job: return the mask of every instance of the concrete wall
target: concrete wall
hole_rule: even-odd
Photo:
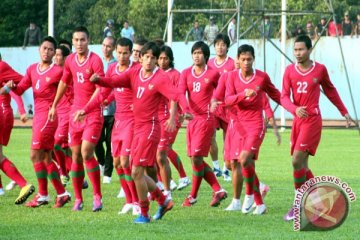
[[[347,83],[344,69],[344,65],[341,60],[339,44],[337,38],[326,37],[320,40],[314,50],[311,58],[326,65],[331,79],[338,90],[340,95],[352,116],[354,116],[354,111],[351,101],[349,88]],[[360,54],[360,38],[350,38],[346,37],[341,39],[342,46],[350,81],[351,90],[353,95],[357,113],[360,114],[360,61],[358,57]],[[280,62],[281,54],[267,41],[265,45],[266,50],[264,55],[263,41],[260,39],[252,40],[240,40],[239,45],[246,43],[253,45],[255,49],[256,58],[255,67],[264,71],[264,57],[266,61],[266,71],[276,86],[281,89],[282,74],[280,71]],[[29,47],[24,50],[21,48],[0,48],[1,54],[4,60],[20,73],[24,74],[29,65],[39,60],[38,47]],[[186,45],[182,42],[174,42],[172,46],[175,58],[175,67],[180,71],[192,64],[191,53],[192,42]],[[324,119],[342,119],[340,114],[324,95],[322,95],[320,102],[322,114]],[[32,91],[28,90],[23,96],[25,106],[33,102],[32,95]],[[287,55],[293,60],[292,50],[293,41],[288,39],[287,44]],[[101,45],[91,45],[90,49],[101,56]],[[233,45],[229,51],[229,56],[235,58],[237,51],[237,45]],[[274,39],[275,44],[280,48],[280,40]],[[211,46],[211,55],[214,56],[214,48]],[[280,111],[276,111],[276,117],[279,117]],[[11,105],[17,110],[16,104]],[[289,118],[291,117],[288,113],[285,117]]]

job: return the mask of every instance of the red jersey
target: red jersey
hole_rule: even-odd
[[[60,100],[56,108],[57,114],[68,114],[70,111],[71,107],[73,103],[74,95],[73,88],[72,84],[68,84],[70,85],[67,85],[67,88],[64,94]]]
[[[73,107],[76,109],[80,109],[84,107],[88,103],[96,89],[96,85],[89,80],[92,75],[96,73],[100,76],[104,76],[103,64],[100,57],[94,53],[89,51],[86,59],[81,63],[79,62],[77,53],[74,53],[68,56],[65,62],[64,68],[64,72],[62,78],[63,82],[68,85],[72,84],[74,93]],[[95,110],[96,111],[100,111],[100,106]]]
[[[233,59],[231,57],[227,56],[224,62],[220,64],[219,65],[216,61],[216,57],[213,58],[208,61],[207,65],[211,68],[216,71],[221,75],[224,73],[232,71],[235,69],[235,63]]]
[[[117,76],[114,76],[110,78],[100,78],[99,85],[112,88],[119,87],[130,88],[132,91],[133,111],[134,115],[135,125],[140,125],[148,123],[158,123],[158,110],[161,99],[164,96],[171,100],[178,102],[179,101],[182,106],[186,108],[187,106],[185,97],[180,96],[176,91],[167,75],[155,68],[152,75],[146,78],[143,77],[143,68],[133,68]]]
[[[312,67],[306,72],[301,72],[296,64],[291,64],[286,68],[283,79],[283,85],[281,98],[281,102],[285,109],[290,112],[296,117],[296,108],[302,106],[306,106],[306,110],[309,115],[319,115],[320,113],[319,106],[320,88],[320,84],[325,94],[329,99],[338,109],[343,116],[348,113],[346,108],[341,100],[339,95],[336,89],[330,80],[326,67],[324,65],[314,62]],[[289,98],[292,93],[292,100]]]
[[[212,117],[212,113],[210,113],[210,103],[213,93],[213,92],[217,85],[219,77],[219,73],[207,67],[206,64],[204,72],[197,76],[194,71],[194,66],[190,67],[182,71],[179,82],[179,91],[185,96],[186,91],[188,93],[188,97],[191,113],[195,116],[201,116]]]
[[[40,69],[40,64],[36,63],[31,65],[27,70],[25,75],[20,82],[13,90],[16,94],[21,95],[29,88],[32,87],[33,91],[34,103],[35,107],[34,109],[36,113],[48,112],[50,108],[55,97],[57,91],[57,87],[62,75],[62,68],[54,64],[50,65],[46,70],[42,71]]]
[[[280,98],[281,94],[275,87],[272,83],[267,73],[255,69],[252,77],[248,80],[243,79],[241,74],[241,70],[233,71],[229,73],[226,89],[226,94],[225,101],[226,105],[238,105],[238,119],[244,121],[242,120],[247,120],[262,119],[262,113],[264,108],[263,97],[264,91],[271,98],[276,102],[280,104]],[[245,89],[250,89],[255,90],[257,94],[252,97],[245,97]]]
[[[170,115],[169,111],[170,107],[170,105],[169,100],[165,97],[163,97],[160,103],[159,108],[159,112],[158,112],[160,121],[161,120],[168,119]],[[179,80],[180,74],[176,69],[170,68],[166,71],[160,70],[169,77],[171,82],[175,89],[176,88],[177,88],[179,84]],[[178,109],[180,109],[179,107]]]

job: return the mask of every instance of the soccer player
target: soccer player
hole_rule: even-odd
[[[15,93],[19,95],[23,94],[28,88],[32,87],[35,106],[35,112],[32,129],[32,138],[31,153],[30,157],[33,163],[39,187],[39,191],[32,201],[28,202],[25,206],[33,208],[48,204],[50,198],[48,194],[47,177],[49,178],[55,189],[57,194],[56,201],[54,207],[59,208],[71,200],[71,196],[65,189],[61,183],[58,168],[52,160],[51,152],[54,147],[54,136],[58,122],[56,117],[53,121],[49,121],[48,116],[48,111],[55,96],[57,87],[62,75],[62,68],[56,65],[52,62],[57,44],[53,37],[48,36],[43,39],[39,48],[39,52],[41,61],[32,65],[28,68],[24,77],[17,86],[11,81],[7,83],[7,86],[12,88]]]
[[[63,185],[65,186],[68,184],[69,178],[68,172],[70,171],[72,162],[71,156],[71,152],[69,148],[68,141],[69,119],[69,114],[71,106],[73,99],[73,89],[70,87],[68,87],[65,94],[61,99],[59,103],[57,108],[58,124],[55,134],[55,138],[54,155],[60,169],[60,178]],[[60,45],[56,48],[56,52],[54,58],[54,63],[63,68],[65,63],[66,57],[70,54],[70,50],[66,46]]]
[[[216,71],[221,75],[224,73],[234,70],[234,61],[231,57],[227,56],[228,50],[230,46],[230,40],[228,36],[220,33],[215,37],[214,41],[214,45],[216,53],[216,57],[209,59],[207,65],[211,68]],[[216,130],[212,140],[210,150],[210,154],[212,158],[214,167],[214,171],[217,177],[223,176],[225,181],[231,181],[229,170],[226,168],[226,164],[224,164],[223,171],[220,168],[218,160],[218,148],[216,140]],[[228,115],[225,109],[226,108],[220,107],[216,109],[215,114],[215,125],[216,129],[223,129],[223,140],[225,137],[228,125]]]
[[[147,41],[148,40],[143,39],[139,39],[135,41],[133,46],[132,53],[132,61],[135,62],[139,62],[140,60],[140,56],[141,50],[144,45]]]
[[[79,211],[83,209],[82,185],[84,181],[84,167],[83,162],[85,162],[87,172],[93,187],[94,200],[92,209],[94,212],[102,210],[103,206],[100,182],[100,176],[99,165],[94,156],[94,149],[100,136],[103,121],[100,106],[87,115],[82,122],[78,122],[70,121],[69,130],[69,142],[72,152],[71,176],[75,194],[75,201],[72,211]],[[65,62],[63,75],[59,84],[56,96],[49,112],[49,119],[54,120],[57,106],[68,86],[72,84],[74,92],[74,98],[70,113],[70,119],[77,110],[84,108],[91,98],[99,91],[94,83],[90,82],[89,79],[94,72],[104,77],[103,65],[100,57],[89,50],[88,46],[90,42],[89,33],[86,27],[81,26],[75,28],[73,32],[73,42],[76,52],[68,56]]]
[[[320,85],[325,94],[329,99],[338,109],[341,115],[345,117],[347,126],[349,126],[351,119],[346,108],[341,100],[339,95],[336,89],[330,80],[326,67],[323,65],[310,59],[310,55],[312,51],[312,44],[311,39],[306,35],[296,37],[294,44],[293,52],[296,59],[296,63],[289,65],[284,72],[282,93],[281,98],[281,103],[289,112],[293,114],[294,118],[291,135],[291,150],[295,191],[301,187],[306,181],[314,177],[314,176],[308,165],[309,155],[315,155],[321,136],[322,121],[319,107]],[[284,220],[289,221],[294,219],[294,213],[292,207],[284,217]],[[289,98],[292,94],[292,100]]]
[[[145,175],[145,171],[152,171],[155,163],[157,147],[160,139],[160,127],[158,117],[158,110],[161,99],[165,96],[171,100],[179,101],[184,108],[185,116],[191,119],[191,115],[187,113],[187,103],[184,96],[177,94],[170,81],[166,75],[159,71],[156,65],[160,52],[159,47],[153,42],[148,42],[143,47],[141,51],[141,68],[133,69],[129,70],[118,76],[110,79],[98,77],[95,73],[90,80],[97,82],[101,85],[111,87],[122,87],[131,88],[133,99],[134,125],[134,133],[131,152],[132,154],[132,174],[138,194],[141,211],[141,215],[135,219],[134,223],[150,223],[150,218],[148,214],[149,210],[149,201],[146,194],[150,192],[153,199],[157,200],[159,207],[157,212],[154,217],[155,220],[161,219],[166,212],[172,209],[174,203],[170,198],[166,198],[151,178]],[[176,130],[175,121],[176,105],[172,103],[172,109],[170,109],[170,118],[166,123],[166,130],[171,131]]]
[[[237,130],[242,139],[240,146],[240,150],[239,161],[242,168],[242,172],[246,186],[245,198],[242,207],[242,213],[249,213],[253,208],[254,200],[256,207],[253,214],[260,215],[266,213],[266,207],[263,202],[261,194],[259,190],[259,181],[256,175],[255,168],[255,161],[258,157],[259,150],[265,134],[265,126],[262,114],[264,107],[263,99],[266,92],[275,102],[280,103],[280,93],[271,82],[269,76],[264,72],[253,68],[253,64],[255,59],[254,49],[251,45],[243,44],[238,49],[237,57],[240,65],[240,69],[229,73],[226,88],[225,104],[229,106],[238,106],[237,116],[238,122]]]
[[[217,85],[219,77],[219,73],[211,69],[206,65],[210,55],[210,50],[207,44],[201,41],[193,44],[191,51],[194,65],[182,71],[180,78],[179,89],[184,96],[188,94],[189,103],[194,119],[189,122],[187,128],[187,154],[191,159],[193,172],[192,181],[192,187],[190,195],[184,201],[182,205],[186,207],[190,207],[197,202],[197,196],[203,177],[213,189],[213,197],[209,205],[215,207],[219,205],[221,201],[227,197],[227,192],[221,187],[209,165],[204,161],[204,157],[208,156],[210,146],[212,137],[215,131],[214,115],[210,111],[210,102],[213,92]]]
[[[114,165],[116,171],[119,177],[120,184],[125,194],[126,202],[119,213],[120,214],[124,214],[132,210],[134,216],[140,214],[139,202],[134,181],[131,175],[131,167],[130,162],[131,146],[134,128],[133,103],[133,99],[132,90],[127,88],[114,88],[114,92],[112,88],[101,88],[101,94],[98,94],[84,109],[85,113],[90,112],[92,108],[101,104],[106,105],[114,100],[116,101],[115,122],[111,137],[112,153]],[[134,68],[139,68],[141,65],[130,60],[132,47],[133,45],[130,39],[124,38],[119,38],[116,43],[116,53],[118,62],[115,64],[111,64],[106,74],[106,77],[115,77]]]
[[[165,178],[168,182],[170,180],[163,177],[165,174],[167,178],[171,177],[170,169],[167,158],[169,158],[172,163],[180,174],[179,184],[176,189],[180,190],[183,189],[191,183],[185,172],[180,158],[178,154],[173,150],[172,146],[175,141],[177,133],[181,126],[182,121],[179,120],[179,114],[177,114],[176,130],[172,132],[167,132],[164,127],[165,122],[169,119],[170,114],[169,113],[170,105],[169,101],[164,97],[159,107],[159,117],[161,129],[161,135],[160,142],[158,148],[157,158],[160,169],[161,177],[164,182]],[[170,80],[175,88],[178,88],[180,74],[174,67],[174,58],[173,53],[171,48],[167,46],[162,46],[160,49],[160,55],[158,60],[158,64],[160,68],[165,74],[169,76]],[[172,189],[171,181],[164,184],[165,190]]]
[[[0,169],[12,180],[9,184],[13,187],[16,183],[22,188],[19,195],[15,201],[15,204],[20,204],[24,203],[27,199],[35,190],[34,186],[28,183],[18,170],[14,164],[3,154],[2,149],[3,146],[7,146],[9,141],[14,122],[13,111],[10,104],[11,99],[9,94],[1,94],[0,97]],[[21,80],[22,76],[10,67],[7,63],[2,60],[0,54],[0,85],[4,85],[7,81],[12,80],[17,83]],[[8,92],[12,93],[9,88],[5,85],[0,92],[3,93]],[[24,121],[26,120],[26,115],[21,114],[21,120]],[[21,101],[17,100],[19,109],[21,109]],[[17,95],[13,95],[17,98],[14,99],[22,98]],[[24,110],[19,110],[23,113]]]

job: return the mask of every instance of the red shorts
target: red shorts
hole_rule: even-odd
[[[187,152],[188,156],[200,156],[207,157],[210,149],[211,141],[215,131],[214,120],[213,118],[208,119],[199,117],[195,117],[193,120],[189,121],[187,128]]]
[[[0,127],[0,134],[1,134],[0,136],[2,136],[4,131],[4,115],[1,107],[0,109],[0,124],[1,122]],[[0,145],[3,145],[3,139],[4,138],[0,137]]]
[[[158,123],[154,124],[147,124],[140,126],[134,126],[134,134],[132,143],[131,156],[131,162],[133,166],[153,167],[155,165],[157,153],[157,147],[159,143],[160,137],[160,126]]]
[[[111,138],[111,145],[112,153],[113,157],[128,156],[130,155],[133,136],[134,126],[134,119],[128,119],[126,120],[115,120],[115,122],[113,126]]]
[[[69,124],[69,144],[70,146],[74,146],[81,145],[82,141],[87,141],[92,143],[96,145],[101,135],[101,133],[103,125],[103,117],[100,112],[94,112],[86,115],[84,119],[80,122],[75,122],[72,120],[74,116],[75,111],[71,111],[70,115]]]
[[[55,144],[61,145],[62,148],[64,148],[68,147],[68,143],[69,127],[69,114],[67,113],[65,114],[58,114],[58,126],[56,130],[55,137]]]
[[[2,138],[0,142],[1,145],[6,146],[8,145],[13,127],[14,123],[14,116],[11,108],[10,110],[5,110],[3,113],[2,130],[0,139],[1,138]],[[2,111],[1,108],[0,110]]]
[[[294,150],[301,151],[307,151],[311,155],[315,155],[321,136],[322,124],[322,120],[320,115],[312,116],[305,119],[294,118],[291,135],[291,155],[293,155]]]
[[[227,161],[232,160],[239,159],[241,142],[242,140],[237,130],[236,129],[237,122],[232,119],[230,119],[230,120],[225,137],[224,148],[224,160]]]
[[[261,145],[263,141],[266,130],[266,127],[263,119],[262,118],[258,119],[252,120],[239,121],[237,122],[236,127],[237,130],[240,138],[241,138],[239,151],[245,151],[252,152],[254,155],[254,160],[258,159],[259,150]]]
[[[175,130],[176,131],[174,131],[170,133],[169,134],[169,146],[173,145],[176,139],[178,132],[181,127],[182,126],[177,126]]]
[[[165,124],[167,120],[168,119],[163,119],[165,120],[160,121],[161,134],[160,141],[158,145],[158,150],[167,150],[169,147],[171,143],[170,142],[171,138],[173,137],[173,133],[165,130]]]
[[[224,133],[228,132],[227,131],[228,124],[229,120],[227,110],[225,107],[221,106],[217,108],[214,114],[215,116],[215,127],[217,130],[222,129],[223,129]]]
[[[42,113],[37,113],[35,114],[33,119],[32,134],[32,142],[31,149],[38,150],[40,149],[45,150],[52,150],[54,147],[54,141],[55,143],[54,135],[56,131],[58,123],[58,121],[57,117],[52,121],[51,122],[48,118],[48,113],[46,112],[40,112]]]

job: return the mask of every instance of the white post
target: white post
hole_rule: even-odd
[[[48,3],[48,35],[50,36],[54,36],[54,1],[56,0],[49,0]]]
[[[282,0],[282,6],[281,11],[282,9],[281,20],[281,51],[284,53],[286,53],[286,44],[287,34],[286,27],[287,29],[286,22],[286,0]],[[286,64],[286,59],[284,55],[282,53],[281,58],[281,78],[283,75],[285,70]],[[282,106],[281,109],[281,126],[285,126],[285,110]],[[285,129],[285,127],[281,127],[281,129],[279,130],[284,131]]]
[[[173,39],[172,35],[173,33],[173,29],[172,31],[173,27],[173,17],[171,12],[173,4],[173,0],[168,0],[168,15],[167,15],[169,20],[168,24],[167,33],[167,45],[171,47]]]

